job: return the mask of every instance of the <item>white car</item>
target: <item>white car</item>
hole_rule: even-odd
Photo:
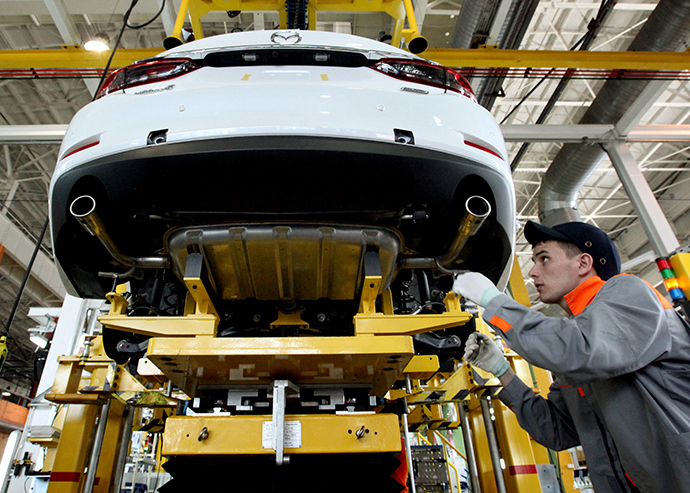
[[[132,282],[132,314],[179,314],[186,289],[181,280],[196,252],[216,303],[224,314],[218,335],[261,332],[280,310],[301,309],[312,330],[347,332],[366,270],[382,270],[382,290],[393,285],[396,310],[404,314],[429,309],[441,292],[450,289],[452,269],[482,271],[502,288],[507,282],[514,248],[515,197],[505,146],[499,128],[490,113],[479,106],[466,79],[445,67],[380,42],[349,35],[309,31],[253,31],[200,39],[120,70],[106,80],[96,100],[79,111],[67,130],[51,185],[51,211],[54,251],[69,292],[84,297],[101,297],[113,287],[113,276]]]

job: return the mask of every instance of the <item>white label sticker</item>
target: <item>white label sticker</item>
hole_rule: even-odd
[[[285,421],[284,438],[284,448],[301,448],[301,421]],[[273,445],[272,441],[273,435],[273,421],[264,421],[262,429],[262,449],[272,449]]]

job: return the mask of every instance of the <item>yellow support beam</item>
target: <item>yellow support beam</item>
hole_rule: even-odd
[[[109,314],[98,318],[99,322],[107,328],[132,332],[153,336],[214,336],[219,318],[202,283],[196,278],[184,278],[190,290],[187,295],[187,300],[184,317],[133,317],[125,315],[128,302],[120,293],[109,293],[105,296],[111,303]]]
[[[365,276],[365,280],[363,285],[359,311],[364,314],[372,314],[376,312],[375,302],[379,292],[382,281],[382,275],[373,275],[371,276]]]
[[[514,67],[537,68],[574,68],[607,69],[662,70],[685,70],[690,69],[690,52],[653,52],[631,51],[613,52],[530,50],[489,49],[428,49],[423,54],[424,58],[430,59],[449,67],[496,67],[503,68]]]
[[[206,315],[192,315],[184,317],[130,317],[123,315],[106,315],[99,317],[99,322],[108,328],[147,335],[156,336],[214,336],[218,322],[218,318],[212,314]]]
[[[636,70],[690,70],[690,52],[611,52],[528,50],[479,49],[428,49],[422,53],[423,57],[450,67],[545,68],[631,69]],[[89,68],[104,68],[110,52],[92,52],[81,49],[69,48],[61,50],[0,50],[0,69]],[[136,61],[152,57],[162,52],[162,49],[118,49],[110,66],[114,68],[126,66]]]
[[[219,318],[217,311],[211,300],[209,293],[200,277],[188,277],[184,276],[184,281],[196,304],[196,309],[195,313],[198,315],[204,315],[211,314]]]
[[[367,314],[363,313],[357,314],[354,318],[356,335],[372,334],[375,335],[411,335],[463,325],[472,319],[472,315],[467,312],[445,312],[439,314],[417,315],[385,315],[378,313]]]

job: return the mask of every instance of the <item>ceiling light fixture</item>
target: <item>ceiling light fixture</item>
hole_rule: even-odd
[[[30,336],[30,341],[40,348],[45,349],[46,348],[48,343],[48,339],[44,336],[40,334],[36,333],[32,333]]]
[[[9,391],[2,391],[1,395],[5,397],[8,397],[12,395]]]
[[[84,44],[84,48],[89,51],[105,51],[110,49],[109,45],[110,41],[109,37],[104,33],[101,32],[96,34],[95,36]]]

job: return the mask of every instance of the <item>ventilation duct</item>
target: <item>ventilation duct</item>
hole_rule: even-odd
[[[538,197],[539,203],[539,216],[542,223],[549,226],[565,222],[582,220],[577,209],[578,193],[583,184],[603,160],[605,153],[598,145],[576,144],[565,144],[561,149],[544,175]],[[690,32],[690,0],[661,0],[629,47],[628,51],[677,51]],[[643,80],[609,79],[603,86],[579,123],[584,124],[616,124],[640,95],[650,81]]]
[[[502,49],[517,49],[521,42],[533,17],[540,0],[512,0],[511,4],[497,39],[498,46]],[[501,94],[503,84],[505,77],[486,77],[481,80],[476,89],[477,98],[479,103],[490,111],[497,97]]]
[[[467,49],[471,48],[473,38],[482,13],[488,0],[464,0],[458,15],[458,19],[454,27],[451,37],[450,44],[450,48],[459,49]]]
[[[590,21],[588,25],[588,30],[571,50],[579,49],[580,51],[584,51],[588,50],[605,24],[608,17],[616,4],[617,0],[606,0],[600,7],[597,16]],[[565,76],[562,78],[537,119],[536,124],[543,124],[566,88],[572,76],[576,71],[576,69],[568,69]],[[530,142],[524,142],[511,162],[511,171],[515,170],[530,147]],[[539,83],[532,88],[529,92],[508,114],[501,123],[507,121],[510,116],[520,105],[546,78],[545,76]]]

